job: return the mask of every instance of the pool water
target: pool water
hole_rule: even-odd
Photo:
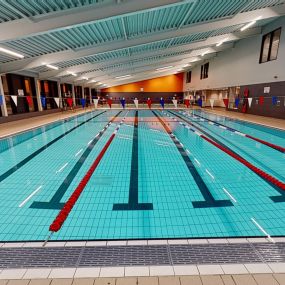
[[[45,240],[50,234],[49,227],[91,166],[120,122],[125,118],[113,140],[60,230],[52,235],[51,240],[89,240],[144,239],[264,236],[285,236],[285,192],[272,185],[241,163],[201,137],[201,133],[230,149],[254,165],[282,182],[285,182],[285,154],[277,150],[231,131],[227,127],[283,147],[285,146],[285,132],[263,126],[230,119],[201,111],[157,110],[98,110],[66,120],[61,121],[11,137],[0,140],[0,241],[28,241]],[[223,128],[208,122],[219,122]]]

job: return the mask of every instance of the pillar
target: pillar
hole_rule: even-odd
[[[3,104],[1,106],[2,116],[7,117],[8,115],[6,103],[5,99],[3,86],[1,74],[0,76],[0,95],[4,96],[3,97]]]
[[[76,106],[75,92],[75,88],[73,83],[72,85],[72,95],[73,101],[73,105]]]
[[[40,92],[40,80],[39,80],[35,78],[35,86],[36,94],[38,109],[40,112],[43,111],[41,99]]]
[[[59,104],[59,108],[62,108],[63,107],[62,102],[61,86],[60,82],[57,82],[58,90]]]

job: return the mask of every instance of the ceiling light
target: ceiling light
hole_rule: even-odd
[[[200,59],[196,57],[191,59],[187,60],[190,62],[195,62],[199,60]]]
[[[73,76],[77,76],[77,74],[72,72],[69,72],[67,73]]]
[[[96,83],[96,80],[91,80],[90,83]]]
[[[166,67],[157,68],[156,71],[160,71],[168,69],[173,68],[173,66],[164,66]]]
[[[259,17],[247,24],[240,29],[240,31],[244,31],[255,24],[257,21],[261,19],[261,16],[259,16]]]
[[[2,52],[19,58],[24,58],[24,55],[21,54],[7,49],[5,48],[0,47],[0,52]]]
[[[217,44],[216,45],[217,47],[221,46],[224,42],[228,40],[228,38],[226,38],[224,39]]]
[[[206,51],[201,54],[202,57],[209,53],[209,50]]]
[[[186,64],[182,66],[184,67],[182,68],[190,67],[192,65],[188,64]]]
[[[98,82],[99,85],[103,84],[101,83],[103,82]]]
[[[120,76],[114,77],[117,79],[125,79],[131,77],[131,75],[122,75],[124,76]]]
[[[47,67],[54,70],[58,70],[59,68],[56,66],[48,64],[46,64],[46,68]]]
[[[89,79],[88,77],[82,77],[82,79],[86,80],[90,80]]]

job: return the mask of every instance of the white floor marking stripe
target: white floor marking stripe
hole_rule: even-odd
[[[127,137],[118,136],[119,139],[132,140],[131,138]]]
[[[28,201],[29,200],[42,188],[42,185],[40,186],[26,198],[19,206],[20,208],[25,205]]]
[[[197,164],[201,165],[199,161],[195,158],[193,159],[195,160]]]
[[[271,242],[275,243],[274,239],[272,238],[271,237],[259,224],[254,218],[251,218],[252,222],[256,225],[263,234],[267,236],[267,237]]]
[[[236,199],[229,193],[227,189],[223,188],[223,190],[229,197],[233,202],[237,203]]]
[[[65,163],[60,169],[55,172],[57,173],[62,172],[64,168],[69,164],[67,163]]]
[[[84,149],[80,149],[75,155],[76,158],[83,150]]]
[[[190,156],[191,154],[191,153],[187,148],[186,151]]]
[[[210,171],[209,172],[207,168],[206,170],[207,174],[213,179],[215,179],[215,178]]]

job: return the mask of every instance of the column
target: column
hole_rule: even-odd
[[[63,107],[62,102],[61,86],[61,85],[59,81],[57,82],[58,90],[59,104],[59,108],[62,108]]]
[[[82,90],[82,98],[85,98],[84,90],[84,86],[81,86]]]
[[[89,87],[89,94],[90,106],[92,106],[92,100],[91,87]]]
[[[72,95],[73,101],[73,105],[76,106],[75,92],[75,88],[73,83],[72,85]]]
[[[6,103],[5,99],[3,86],[1,74],[0,77],[0,95],[2,95],[3,103],[1,106],[2,116],[7,117],[8,115]]]
[[[41,99],[40,92],[40,79],[39,81],[36,77],[35,80],[36,99],[37,98],[38,111],[41,111],[39,112],[43,111]]]

